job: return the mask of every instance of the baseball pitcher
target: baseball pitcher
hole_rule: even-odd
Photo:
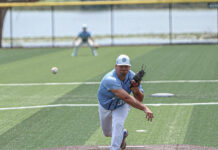
[[[146,114],[147,121],[152,121],[153,115],[152,111],[142,103],[144,96],[143,90],[140,84],[140,82],[145,73],[143,69],[136,74],[132,71],[130,69],[131,66],[129,57],[126,55],[120,55],[116,60],[115,69],[106,74],[101,81],[101,83],[98,91],[99,109],[99,114],[102,130],[105,136],[111,137],[111,145],[110,150],[116,150],[125,149],[126,145],[126,138],[128,135],[127,129],[124,129],[124,124],[129,112],[131,106],[141,110]],[[132,91],[134,96],[130,96],[131,92]]]

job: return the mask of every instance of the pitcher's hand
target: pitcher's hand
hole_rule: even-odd
[[[154,117],[154,116],[151,110],[147,107],[145,111],[144,112],[146,113],[146,117],[148,120],[148,121],[152,122],[152,120]]]

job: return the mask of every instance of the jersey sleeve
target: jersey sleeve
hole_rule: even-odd
[[[122,89],[122,86],[120,82],[118,82],[116,78],[112,77],[109,77],[104,80],[104,85],[107,90],[118,89]]]

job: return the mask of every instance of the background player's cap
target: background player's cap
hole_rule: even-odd
[[[82,24],[82,28],[87,28],[87,24]]]
[[[130,62],[130,58],[126,55],[122,55],[118,56],[118,58],[116,60],[116,65],[120,66],[118,65],[124,65],[131,66]]]

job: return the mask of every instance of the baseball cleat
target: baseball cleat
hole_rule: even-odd
[[[122,149],[120,150],[124,150],[126,147],[126,138],[128,135],[128,131],[125,129],[124,128],[123,134],[123,138],[120,148]]]

